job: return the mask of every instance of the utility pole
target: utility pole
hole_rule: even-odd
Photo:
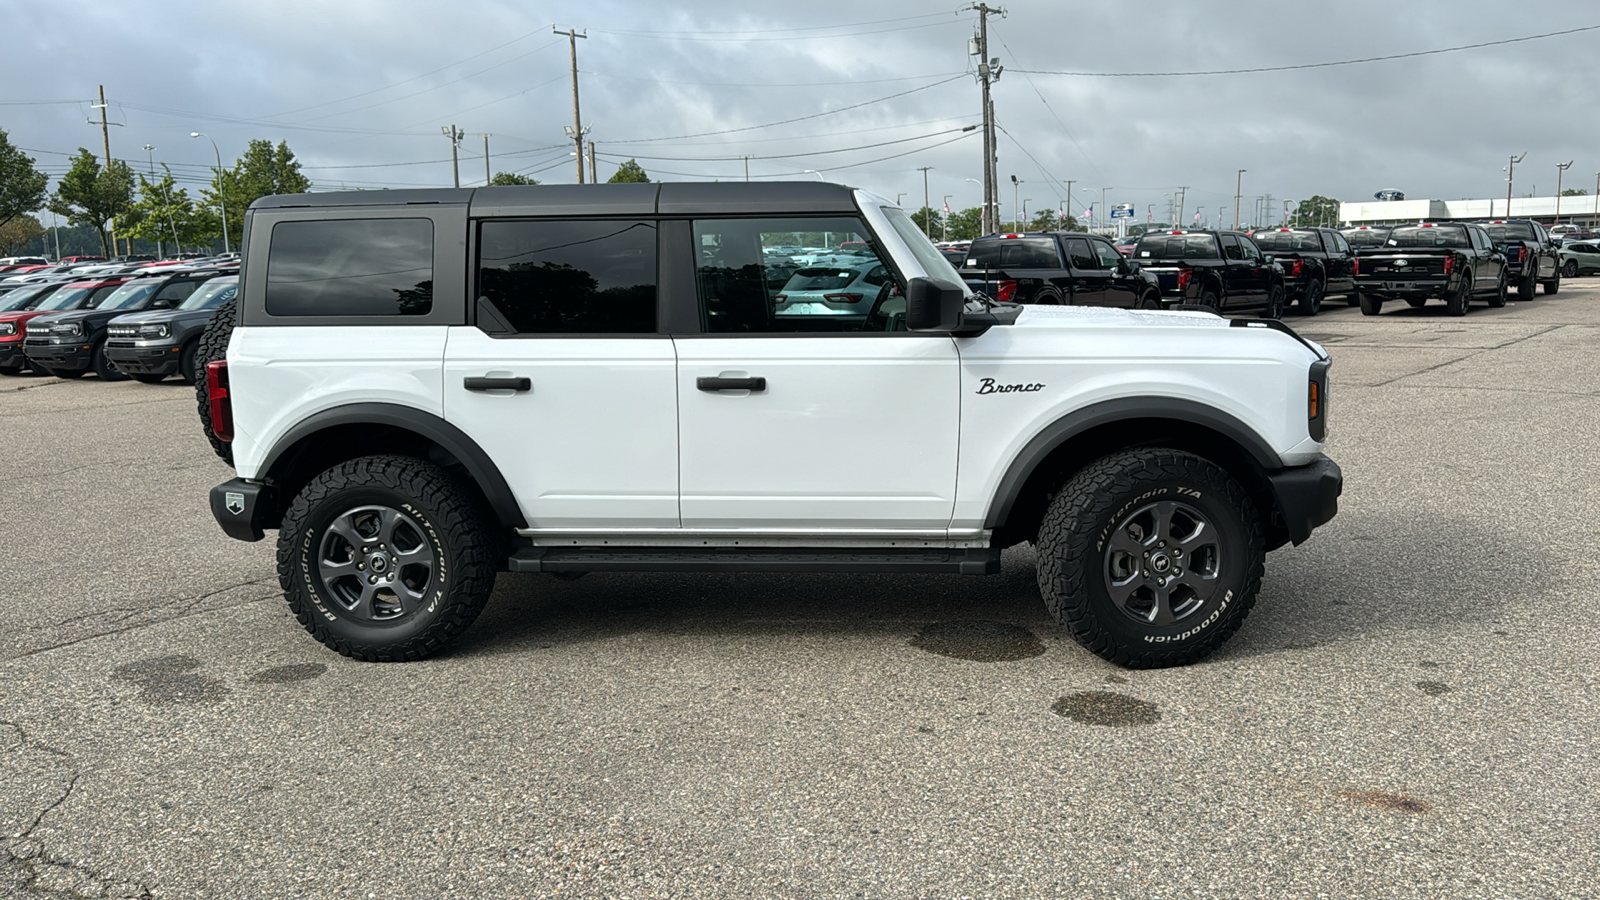
[[[1180,194],[1178,202],[1177,223],[1180,227],[1183,220],[1183,216],[1186,206],[1186,196],[1187,186],[1180,186],[1179,189]]]
[[[1072,186],[1075,182],[1075,180],[1070,179],[1066,181],[1067,189],[1066,207],[1069,211],[1074,209],[1072,203]],[[1069,213],[1069,215],[1075,216],[1075,213]]]
[[[1556,203],[1554,224],[1560,225],[1561,185],[1564,172],[1573,165],[1573,161],[1569,161],[1564,164],[1557,164],[1558,172],[1558,186],[1556,194]]]
[[[744,172],[744,179],[747,183],[749,180],[749,155],[743,156]]]
[[[1526,155],[1526,150],[1523,154],[1516,156],[1510,156],[1507,169],[1506,170],[1508,175],[1507,182],[1508,184],[1505,217],[1510,218],[1511,214],[1511,206],[1514,176],[1514,166],[1521,161]],[[1491,217],[1493,215],[1491,207]]]
[[[595,144],[591,141],[587,146],[589,170],[590,184],[598,184],[598,170],[596,160]]]
[[[1600,225],[1600,172],[1596,172],[1596,187],[1594,197],[1594,201],[1595,207],[1593,213],[1594,224]]]
[[[492,181],[490,170],[489,138],[493,135],[489,133],[483,133],[482,135],[484,147],[485,183],[487,187]]]
[[[979,57],[977,76],[980,82],[983,119],[984,145],[982,231],[986,234],[998,232],[998,196],[997,147],[991,90],[991,86],[999,77],[1003,69],[998,63],[998,58],[990,58],[987,31],[987,17],[996,13],[1004,18],[1006,12],[1003,8],[991,7],[980,1],[964,9],[979,12],[980,20],[974,55]]]
[[[918,167],[924,176],[924,182],[925,194],[923,211],[924,215],[924,230],[925,234],[931,241],[931,214],[928,175],[928,171],[935,167],[929,166]]]
[[[564,33],[568,36],[570,44],[574,123],[569,132],[575,142],[577,183],[581,184],[585,183],[584,163],[584,130],[581,123],[576,42],[578,38],[586,38],[587,34],[581,34],[570,28],[565,32],[553,27],[553,33],[560,34]]]
[[[1234,230],[1238,230],[1239,224],[1240,205],[1242,194],[1242,176],[1247,170],[1242,168],[1237,170],[1236,181],[1235,211]]]
[[[105,175],[109,178],[111,172],[112,160],[109,144],[109,126],[107,114],[107,106],[103,85],[99,85],[99,102],[94,106],[100,109],[105,162]],[[118,241],[113,217],[109,224],[112,257],[119,254]]]
[[[441,133],[447,136],[450,140],[452,148],[453,187],[460,188],[458,149],[465,134],[453,124],[447,127],[441,127]]]

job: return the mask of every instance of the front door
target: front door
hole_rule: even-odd
[[[707,219],[692,223],[702,334],[677,336],[682,521],[685,529],[832,537],[942,534],[953,514],[960,412],[959,361],[952,337],[903,331],[903,281],[897,274],[879,290],[854,299],[850,272],[892,265],[859,218]],[[856,251],[858,259],[833,258],[828,266],[785,273],[765,264],[769,248],[787,244]],[[841,283],[816,288],[825,277]]]
[[[676,361],[671,336],[657,333],[657,226],[651,221],[588,220],[494,220],[479,225],[475,326],[451,327],[446,343],[443,392],[444,417],[471,437],[500,468],[532,529],[556,532],[676,530],[679,526]]]
[[[1071,269],[1072,304],[1102,306],[1107,304],[1109,291],[1114,273],[1103,266],[1087,238],[1072,237],[1063,239],[1062,243]]]

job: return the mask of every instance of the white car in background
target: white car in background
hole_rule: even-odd
[[[775,298],[774,316],[836,316],[865,318],[892,285],[892,278],[886,266],[874,259],[866,264],[804,267],[796,271]]]

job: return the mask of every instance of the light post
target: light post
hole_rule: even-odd
[[[154,177],[153,162],[153,150],[157,148],[153,145],[146,143],[141,147],[147,151],[147,156],[148,170],[150,178],[153,182]],[[158,257],[164,258],[164,249],[162,240],[158,237],[157,244]],[[169,210],[169,219],[170,217],[170,208]],[[159,236],[159,227],[157,231]]]
[[[1242,194],[1242,176],[1247,170],[1242,168],[1237,170],[1236,179],[1235,211],[1234,230],[1238,230],[1239,226],[1240,205]]]
[[[1560,223],[1561,188],[1562,180],[1565,171],[1573,165],[1573,160],[1563,164],[1557,164],[1558,172],[1558,186],[1556,194],[1556,202],[1554,224],[1559,225]]]
[[[1020,193],[1020,184],[1025,182],[1018,179],[1015,175],[1011,175],[1010,178],[1014,187],[1014,205],[1013,210],[1014,214],[1012,231],[1015,232],[1019,230],[1017,226],[1017,218],[1016,218],[1020,203],[1019,199]]]
[[[222,232],[225,253],[231,252],[231,247],[229,241],[226,209],[225,202],[225,183],[222,175],[223,171],[220,158],[220,152],[214,140],[207,134],[192,131],[190,138],[205,137],[212,144],[216,158],[217,166],[216,165],[219,204],[221,208],[222,226]]]
[[[811,169],[804,170],[804,174],[813,174],[817,175],[819,181],[825,181],[822,171]]]
[[[943,195],[942,201],[943,209],[941,216],[942,233],[941,234],[941,242],[948,243],[948,212],[949,206],[948,201],[954,195]],[[1600,180],[1600,176],[1597,176],[1597,180]]]
[[[1100,227],[1104,230],[1106,223],[1106,193],[1108,188],[1102,186],[1102,199],[1099,207]]]
[[[1022,228],[1018,230],[1025,230],[1031,221],[1026,213],[1027,209],[1026,203],[1031,202],[1031,198],[1024,198],[1021,202],[1021,210]]]

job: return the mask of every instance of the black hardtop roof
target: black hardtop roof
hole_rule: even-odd
[[[467,205],[471,216],[682,215],[818,213],[855,213],[854,189],[844,185],[811,181],[797,182],[646,183],[578,185],[493,186],[480,188],[359,191],[277,195],[264,197],[251,204],[251,209],[426,205]]]

